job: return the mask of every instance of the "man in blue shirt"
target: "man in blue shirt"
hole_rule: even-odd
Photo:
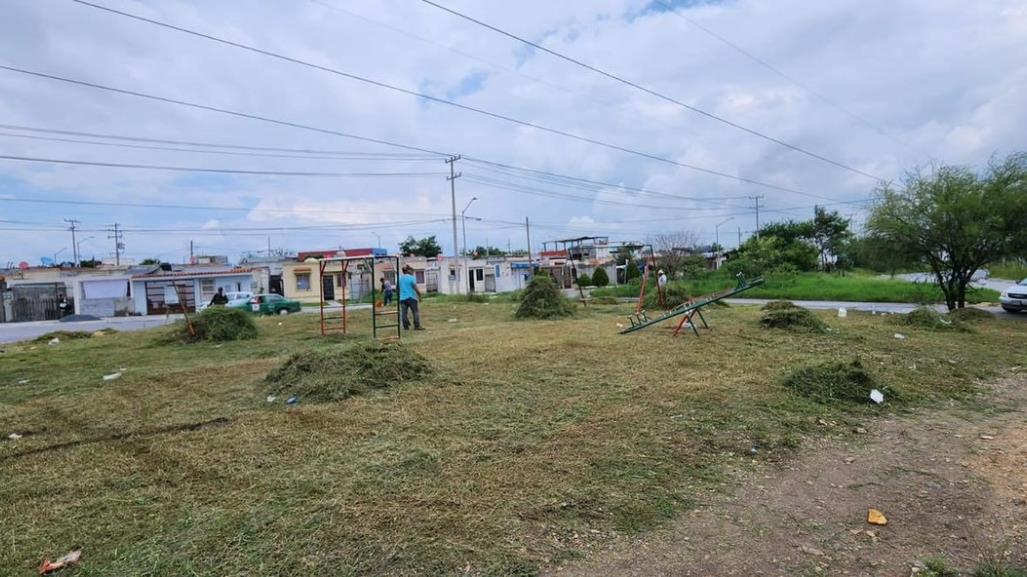
[[[402,270],[403,274],[400,277],[398,283],[402,322],[403,327],[406,331],[410,329],[410,323],[408,317],[408,311],[412,309],[414,322],[414,330],[423,330],[420,320],[419,311],[419,299],[421,295],[411,266],[408,264],[403,266]]]

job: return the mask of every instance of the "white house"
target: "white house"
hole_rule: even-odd
[[[226,292],[248,291],[256,292],[258,284],[252,269],[246,268],[203,271],[157,271],[153,273],[133,276],[131,280],[131,292],[133,296],[135,312],[145,315],[160,315],[185,310],[191,312],[195,311],[199,303],[209,302],[219,287]]]

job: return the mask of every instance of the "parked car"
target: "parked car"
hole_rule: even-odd
[[[1018,283],[1010,286],[1003,290],[1000,296],[1000,304],[1005,311],[1013,313],[1027,310],[1027,277]]]
[[[277,294],[259,294],[241,302],[237,307],[258,314],[265,314],[269,315],[274,314],[285,315],[301,311],[301,302],[287,299]]]
[[[254,296],[252,292],[246,291],[234,291],[230,292],[226,292],[225,296],[229,299],[225,306],[230,307],[237,307],[243,304],[247,304],[249,300]],[[210,306],[210,301],[208,300],[200,304],[199,311],[204,310]]]

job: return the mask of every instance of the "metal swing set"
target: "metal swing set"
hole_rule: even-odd
[[[370,293],[372,301],[371,313],[372,329],[372,338],[378,340],[396,340],[401,339],[400,304],[397,298],[393,307],[378,306],[378,296],[383,293],[377,290],[375,278],[380,264],[390,264],[397,275],[400,270],[400,260],[398,256],[384,256],[369,255],[363,256],[326,258],[319,261],[320,326],[321,336],[327,336],[333,334],[348,334],[348,315],[349,283],[348,279],[351,263],[363,264],[363,269],[370,272]],[[338,275],[342,279],[341,290],[341,299],[334,299],[341,304],[341,309],[335,308],[324,300],[326,275]],[[380,332],[389,334],[380,337]],[[391,334],[394,328],[396,333]]]

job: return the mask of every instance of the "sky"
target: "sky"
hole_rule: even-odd
[[[67,0],[6,0],[0,26],[0,65],[263,118],[201,109],[0,69],[0,157],[0,178],[0,264],[72,259],[73,247],[65,219],[77,220],[81,258],[110,258],[115,248],[107,228],[116,222],[124,232],[125,258],[184,262],[189,253],[238,255],[253,251],[380,246],[393,250],[405,236],[436,235],[447,255],[454,251],[449,155],[454,157],[458,244],[479,245],[525,248],[527,216],[534,251],[546,240],[588,235],[606,235],[615,241],[647,241],[661,234],[689,233],[702,242],[733,246],[756,228],[753,196],[760,196],[760,222],[809,217],[818,203],[862,223],[875,188],[933,162],[981,167],[994,155],[1025,149],[1027,111],[1027,6],[1022,1],[884,0],[742,0],[719,2],[625,0],[485,2],[442,0],[438,3],[673,100],[660,98],[417,0],[271,0],[263,1],[97,0],[93,3],[417,93],[411,95],[320,69],[263,55]]]

